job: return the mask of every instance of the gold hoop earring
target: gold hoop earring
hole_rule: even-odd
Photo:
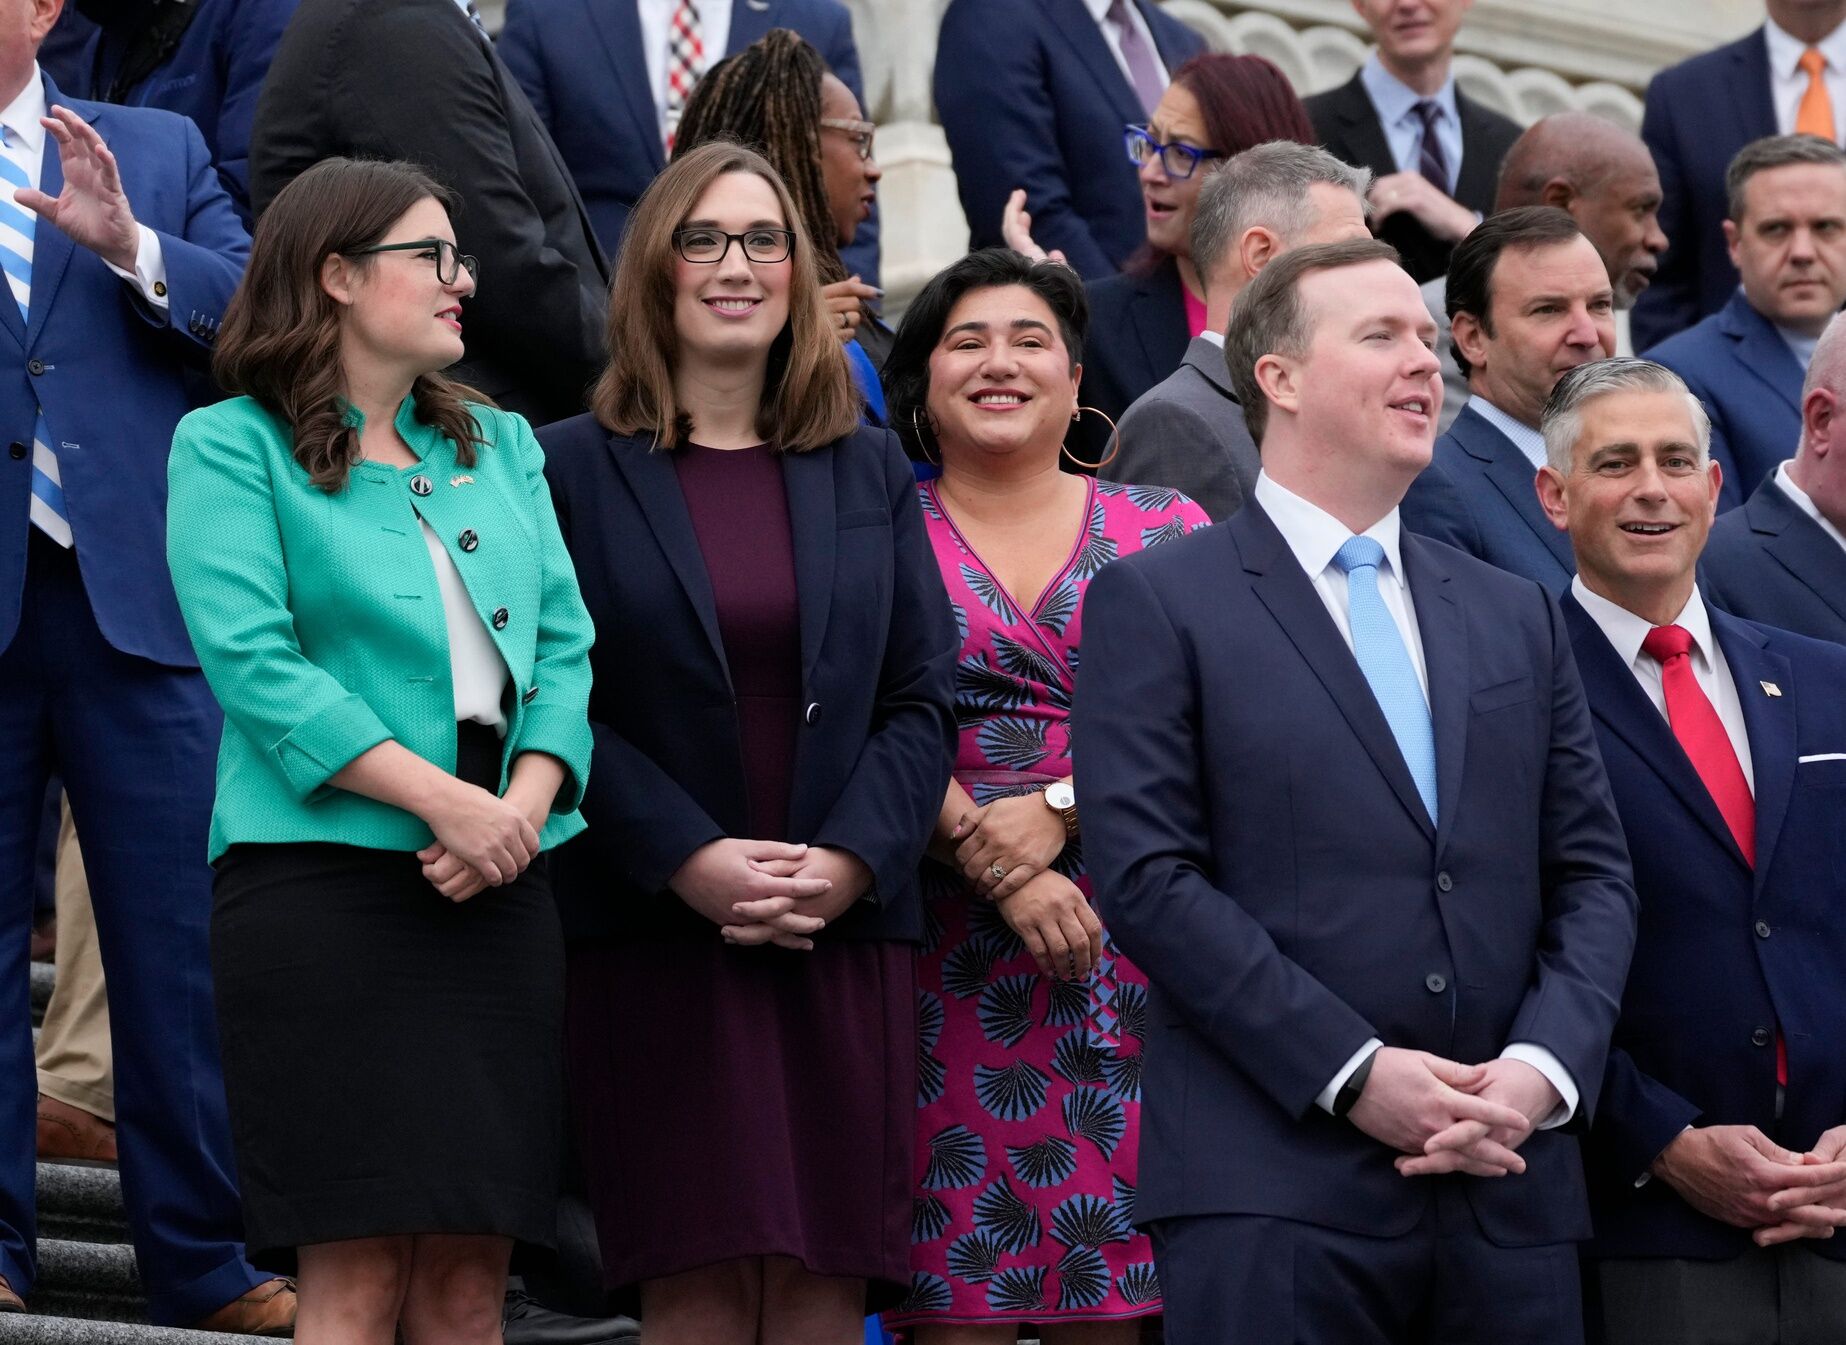
[[[928,441],[919,420],[919,416],[923,409],[921,406],[913,406],[911,418],[913,434],[925,459],[930,465],[940,467],[941,463],[938,458],[931,456],[928,446]]]
[[[1087,463],[1069,451],[1068,446],[1061,444],[1060,451],[1066,459],[1081,470],[1090,471],[1097,471],[1111,463],[1119,453],[1120,445],[1120,436],[1119,429],[1113,419],[1098,408],[1079,405],[1073,420],[1080,420],[1082,413],[1089,412],[1099,415],[1110,427],[1110,449],[1097,463]]]

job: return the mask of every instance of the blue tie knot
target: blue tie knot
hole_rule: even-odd
[[[1335,552],[1334,561],[1344,573],[1350,574],[1355,569],[1368,567],[1376,570],[1384,558],[1384,548],[1377,540],[1364,536],[1352,536]]]

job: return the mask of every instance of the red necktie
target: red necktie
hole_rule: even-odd
[[[1692,634],[1678,625],[1654,627],[1643,641],[1642,650],[1661,664],[1663,689],[1669,721],[1675,736],[1718,808],[1747,863],[1754,867],[1754,798],[1731,741],[1713,705],[1696,680],[1690,657]],[[1778,1027],[1776,1039],[1778,1084],[1787,1085],[1786,1044]]]

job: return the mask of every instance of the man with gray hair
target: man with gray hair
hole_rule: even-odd
[[[1790,454],[1801,434],[1802,383],[1818,337],[1846,299],[1846,156],[1837,145],[1812,135],[1771,136],[1746,145],[1731,162],[1726,177],[1730,217],[1722,224],[1730,255],[1741,276],[1741,286],[1722,309],[1646,353],[1679,374],[1703,403],[1712,420],[1712,451],[1729,477],[1721,511],[1738,505]]]
[[[1821,337],[1808,369],[1802,395],[1802,428],[1796,456],[1782,462],[1741,507],[1721,516],[1714,526],[1702,564],[1703,588],[1716,605],[1738,616],[1839,643],[1846,643],[1846,324],[1835,319]]]
[[[1538,479],[1545,510],[1574,548],[1578,572],[1560,605],[1629,848],[1642,919],[1585,1155],[1594,1237],[1585,1250],[1587,1296],[1606,1345],[1733,1345],[1736,1341],[1815,1345],[1846,1340],[1846,1249],[1831,1239],[1846,1213],[1846,920],[1838,802],[1846,777],[1846,649],[1735,618],[1705,603],[1695,573],[1720,494],[1722,467],[1710,457],[1706,415],[1682,381],[1659,363],[1620,358],[1578,368],[1558,382],[1541,419],[1548,461]]]
[[[1369,237],[1365,201],[1370,171],[1349,166],[1320,148],[1274,140],[1231,157],[1200,189],[1190,236],[1191,254],[1206,290],[1207,317],[1204,331],[1190,342],[1180,368],[1137,400],[1119,423],[1119,452],[1098,472],[1104,479],[1175,489],[1193,498],[1215,522],[1234,514],[1253,489],[1261,464],[1226,367],[1223,337],[1235,297],[1271,260],[1294,247]]]

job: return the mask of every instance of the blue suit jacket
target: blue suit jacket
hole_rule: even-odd
[[[1520,1040],[1550,1049],[1580,1086],[1580,1117],[1595,1110],[1636,916],[1625,850],[1559,610],[1542,588],[1409,533],[1401,546],[1426,658],[1437,755],[1439,824],[1433,827],[1378,703],[1312,584],[1263,508],[1251,502],[1223,524],[1106,566],[1089,588],[1075,722],[1085,847],[1105,920],[1125,954],[1151,978],[1137,1221],[1201,1214],[1256,1213],[1383,1237],[1407,1232],[1427,1210],[1433,1186],[1397,1174],[1392,1151],[1316,1106],[1315,1097],[1368,1037],[1475,1063]],[[1487,1237],[1501,1245],[1538,1245],[1588,1236],[1588,1210],[1576,1135],[1553,1129],[1529,1137],[1526,1175],[1494,1181],[1458,1178]]]
[[[1799,762],[1798,758],[1846,752],[1846,650],[1710,611],[1714,636],[1736,682],[1751,750],[1756,802],[1756,864],[1750,867],[1672,732],[1588,614],[1569,596],[1564,613],[1632,858],[1641,912],[1637,941],[1587,1155],[1598,1256],[1727,1259],[1752,1247],[1749,1233],[1698,1213],[1664,1182],[1633,1183],[1686,1124],[1754,1125],[1780,1145],[1801,1152],[1846,1117],[1846,827],[1841,826],[1841,800],[1846,797],[1846,759]],[[1787,1042],[1789,1078],[1784,1114],[1777,1120],[1773,1027],[1779,1023]],[[1846,1260],[1846,1247],[1816,1241],[1813,1251]]]
[[[1641,133],[1656,164],[1664,193],[1658,219],[1669,245],[1650,287],[1640,296],[1632,313],[1632,340],[1637,351],[1653,346],[1723,307],[1738,284],[1738,272],[1730,261],[1721,226],[1729,211],[1724,178],[1730,159],[1748,142],[1777,133],[1777,121],[1772,101],[1764,30],[1759,28],[1738,41],[1691,58],[1658,73],[1648,85]]]
[[[1721,512],[1742,503],[1782,461],[1794,455],[1800,438],[1800,402],[1804,371],[1776,328],[1750,305],[1740,289],[1735,291],[1721,310],[1645,353],[1647,357],[1675,370],[1701,400],[1711,420],[1711,451],[1723,467],[1725,480],[1719,504]]]
[[[198,127],[216,163],[221,180],[247,226],[252,217],[249,177],[251,131],[259,92],[297,0],[192,0],[196,13],[167,60],[118,100],[128,105],[162,108],[189,117]],[[74,97],[105,99],[128,48],[127,35],[111,29],[95,29],[74,61],[81,82],[63,87]]]
[[[249,241],[197,129],[185,119],[163,111],[110,106],[66,98],[47,77],[46,98],[69,107],[92,125],[114,152],[135,217],[160,237],[167,272],[168,310],[154,311],[98,257],[43,220],[36,227],[30,323],[22,324],[16,304],[0,303],[0,434],[15,446],[0,467],[0,650],[16,630],[25,577],[32,442],[36,411],[41,406],[53,437],[81,575],[100,630],[115,649],[164,664],[197,667],[164,561],[167,454],[176,422],[191,408],[186,372],[203,363],[247,257]],[[56,142],[47,138],[40,188],[55,197],[63,183]]]
[[[612,257],[618,251],[629,211],[666,164],[634,0],[508,0],[497,49],[548,129],[582,195],[600,243]],[[864,102],[861,69],[848,12],[838,0],[735,0],[724,55],[736,53],[777,27],[792,29],[815,47],[832,71]],[[853,244],[841,252],[849,270],[878,283],[877,214],[860,225]]]
[[[1771,477],[1760,485],[1743,506],[1717,519],[1701,559],[1701,586],[1706,598],[1733,615],[1820,639],[1846,644],[1846,551],[1788,498]]]
[[[1566,591],[1577,567],[1568,537],[1552,525],[1540,505],[1534,482],[1536,470],[1516,445],[1470,406],[1465,407],[1449,431],[1436,441],[1431,465],[1415,480],[1402,505],[1403,523],[1413,531],[1447,543],[1497,567],[1542,583],[1555,597]]]
[[[647,657],[635,658],[632,640],[604,639],[591,651],[593,763],[580,807],[590,829],[556,853],[553,883],[568,937],[583,939],[678,932],[711,939],[711,925],[665,889],[669,878],[693,851],[714,838],[751,835],[735,698],[710,580],[669,452],[653,450],[650,436],[614,435],[585,414],[538,431],[559,520],[591,617],[601,629],[645,641]],[[911,467],[888,430],[863,428],[832,446],[782,457],[798,589],[803,713],[792,770],[787,839],[850,850],[874,870],[876,901],[860,902],[827,930],[831,937],[917,939],[923,932],[918,866],[948,783],[957,736],[951,701],[959,637],[924,527]]]
[[[1083,0],[952,0],[942,21],[933,78],[934,96],[950,149],[973,248],[1002,245],[1001,222],[1006,199],[1015,188],[1025,188],[1035,242],[1047,249],[1062,249],[1071,265],[1090,280],[1113,273],[1144,242],[1146,224],[1135,172],[1123,150],[1123,127],[1149,118]],[[1200,36],[1146,0],[1136,0],[1169,73],[1205,48]]]

